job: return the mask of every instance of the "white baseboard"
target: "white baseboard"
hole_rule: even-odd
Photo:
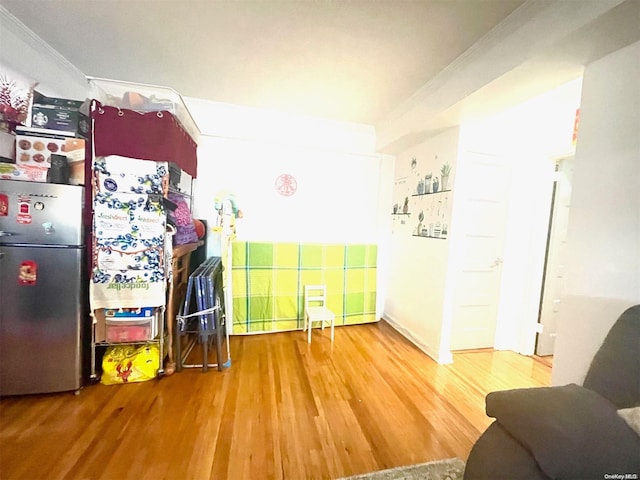
[[[390,316],[387,314],[383,314],[382,317],[387,323],[422,351],[438,363],[443,364],[453,363],[453,359],[450,352],[448,356],[441,356],[437,350],[422,341],[412,332],[401,325]]]

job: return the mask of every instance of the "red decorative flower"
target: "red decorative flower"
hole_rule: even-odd
[[[4,75],[0,75],[0,113],[6,121],[14,123],[24,123],[28,115],[29,105],[33,92],[33,87],[27,88],[22,88],[14,81],[10,80]]]

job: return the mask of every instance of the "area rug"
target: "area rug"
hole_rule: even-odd
[[[347,477],[339,480],[462,480],[465,467],[465,462],[458,458],[448,459],[400,467]]]

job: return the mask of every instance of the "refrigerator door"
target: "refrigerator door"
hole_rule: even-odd
[[[84,187],[80,186],[54,184],[8,180],[0,180],[0,245],[19,244],[52,245],[80,245],[84,244],[82,220],[82,213],[84,197]]]
[[[32,394],[74,390],[80,389],[82,382],[81,357],[82,333],[82,323],[85,318],[85,269],[83,265],[84,248],[4,246],[0,245],[0,290],[2,297],[0,308],[0,395]]]

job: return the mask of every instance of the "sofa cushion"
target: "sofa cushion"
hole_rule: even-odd
[[[466,463],[464,475],[464,480],[495,480],[499,479],[520,480],[546,480],[550,479],[540,469],[535,460],[525,448],[505,431],[496,420],[487,429],[473,446]]]
[[[595,391],[612,402],[619,408],[628,408],[640,405],[640,304],[626,310],[615,323],[607,335],[602,345],[594,357],[588,371],[583,386]]]
[[[486,414],[494,418],[507,432],[529,450],[544,473],[551,478],[574,479],[606,478],[604,474],[625,473],[640,473],[640,439],[618,414],[615,406],[595,392],[574,384],[564,386],[533,388],[494,392],[486,395]]]

